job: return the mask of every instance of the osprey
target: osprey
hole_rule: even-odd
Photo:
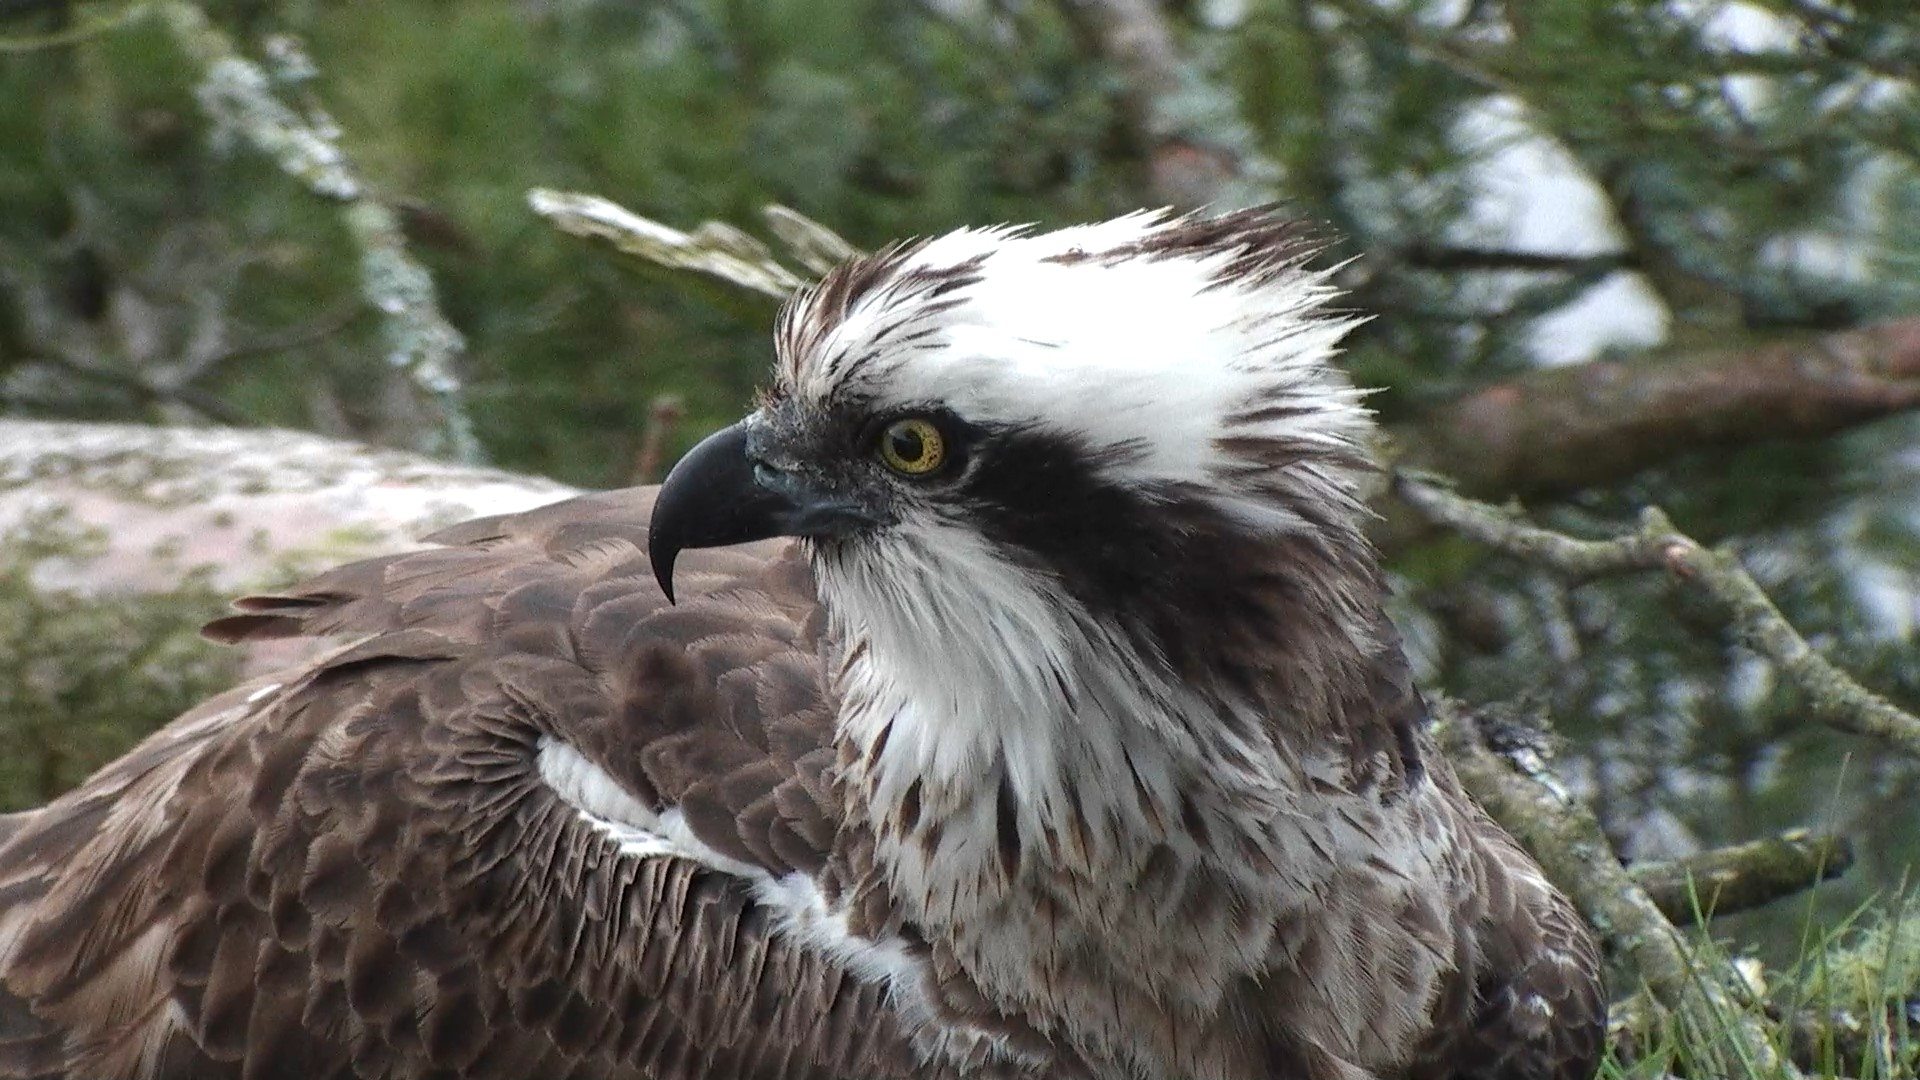
[[[46,808],[0,819],[0,1077],[1083,1078],[1087,1080],[1585,1080],[1596,1064],[1605,1010],[1589,931],[1529,858],[1466,797],[1431,742],[1364,529],[1371,420],[1331,357],[1354,319],[1327,309],[1333,291],[1300,230],[1264,211],[1205,218],[1146,213],[1062,231],[965,230],[845,264],[782,313],[773,385],[750,416],[693,449],[660,488],[605,493],[446,530],[429,550],[347,565],[209,626],[221,640],[339,635],[337,652],[206,702]]]

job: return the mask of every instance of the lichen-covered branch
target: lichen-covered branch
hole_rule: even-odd
[[[397,213],[367,191],[340,145],[341,132],[319,109],[296,110],[278,97],[267,72],[241,54],[228,36],[210,22],[202,8],[185,0],[158,0],[152,5],[180,48],[204,73],[196,98],[224,137],[238,136],[274,160],[281,170],[319,197],[339,203],[347,231],[360,252],[361,295],[381,315],[386,331],[389,363],[404,374],[431,421],[418,448],[469,462],[480,460],[480,449],[461,401],[461,385],[456,368],[465,340],[441,313],[431,275],[408,251]]]
[[[527,194],[531,208],[570,234],[608,240],[619,250],[671,269],[690,270],[714,276],[738,287],[777,299],[783,299],[804,285],[808,279],[780,264],[765,245],[732,225],[708,221],[689,233],[638,215],[609,200],[588,194],[535,189]],[[807,230],[808,256],[817,250],[818,234]],[[782,223],[791,227],[801,216],[790,211]],[[816,226],[817,232],[832,236],[824,227]]]
[[[764,207],[762,213],[769,229],[786,247],[791,257],[813,276],[822,275],[840,263],[862,253],[857,247],[824,225],[790,208],[776,204]]]
[[[1437,703],[1438,731],[1448,759],[1473,798],[1532,853],[1555,884],[1565,891],[1615,954],[1625,959],[1642,979],[1650,996],[1678,1022],[1698,1063],[1717,1065],[1704,1075],[1730,1076],[1791,1069],[1779,1058],[1765,1029],[1754,1017],[1752,987],[1730,966],[1691,947],[1658,905],[1619,862],[1591,810],[1568,794],[1552,773],[1540,731],[1521,752],[1499,753],[1485,739],[1480,719],[1442,700]]]
[[[1436,523],[1452,529],[1477,542],[1523,560],[1543,565],[1561,576],[1576,580],[1656,567],[1665,555],[1672,535],[1659,511],[1652,511],[1654,527],[1614,539],[1602,541],[1583,540],[1528,523],[1517,512],[1462,496],[1449,489],[1439,477],[1417,476],[1403,468],[1395,472],[1390,490],[1402,501]]]
[[[1671,581],[1705,600],[1741,643],[1769,661],[1802,694],[1809,717],[1846,732],[1874,738],[1920,759],[1920,719],[1860,684],[1812,648],[1731,553],[1705,547],[1676,530],[1660,510],[1647,508],[1636,532],[1603,541],[1581,540],[1530,524],[1516,513],[1459,495],[1432,480],[1402,470],[1393,475],[1392,490],[1400,500],[1434,522],[1509,555],[1572,579],[1634,571],[1663,570]]]
[[[1854,863],[1854,849],[1846,837],[1794,829],[1774,836],[1718,848],[1674,860],[1640,864],[1629,868],[1630,875],[1668,919],[1679,923],[1753,909],[1796,894],[1845,873]]]

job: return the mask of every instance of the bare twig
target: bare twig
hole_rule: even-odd
[[[1768,660],[1802,693],[1810,717],[1845,732],[1876,738],[1910,755],[1920,758],[1920,719],[1863,686],[1815,651],[1781,614],[1754,579],[1731,553],[1707,548],[1676,530],[1660,510],[1647,508],[1637,531],[1605,541],[1581,540],[1530,524],[1517,513],[1459,495],[1428,479],[1402,471],[1393,476],[1392,489],[1399,499],[1432,521],[1455,530],[1480,543],[1573,580],[1632,571],[1663,570],[1672,581],[1705,599],[1744,645]]]
[[[441,313],[431,276],[409,253],[396,212],[368,192],[339,145],[340,133],[329,118],[313,109],[304,115],[276,97],[266,71],[240,54],[228,36],[212,24],[198,6],[185,0],[155,0],[154,7],[178,44],[204,73],[197,95],[203,109],[225,131],[241,136],[316,196],[340,203],[347,231],[359,249],[362,295],[385,321],[389,363],[402,372],[435,422],[426,447],[468,462],[480,458],[480,449],[462,405],[456,362],[464,347],[463,338]]]
[[[688,233],[635,213],[607,199],[587,194],[536,189],[527,194],[532,208],[570,234],[606,240],[623,252],[671,269],[687,270],[711,275],[739,288],[777,299],[784,299],[842,261],[862,254],[860,249],[824,225],[792,209],[775,204],[763,208],[763,217],[783,249],[779,256],[764,243],[728,223],[707,221]],[[787,263],[797,263],[802,269],[792,269]]]
[[[1698,914],[1706,916],[1726,915],[1755,908],[1806,890],[1823,881],[1840,876],[1854,864],[1852,844],[1843,836],[1794,830],[1771,837],[1709,850],[1679,859],[1635,865],[1628,872],[1667,917],[1678,924],[1690,921]]]
[[[536,189],[527,194],[532,209],[571,234],[608,240],[622,251],[672,269],[691,270],[712,275],[741,288],[782,300],[806,283],[806,279],[775,260],[766,247],[731,225],[708,221],[689,234],[636,214],[607,199],[585,194]]]
[[[641,436],[640,445],[629,482],[636,485],[658,483],[665,472],[667,445],[685,415],[684,401],[678,394],[663,394],[653,398]]]
[[[861,254],[858,248],[822,224],[790,208],[776,204],[765,207],[762,212],[768,227],[787,248],[791,257],[813,276],[823,275],[839,263]]]

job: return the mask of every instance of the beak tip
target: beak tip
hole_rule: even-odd
[[[650,561],[656,581],[670,606],[677,604],[673,583],[673,570],[678,551],[673,545],[651,545],[649,552]]]

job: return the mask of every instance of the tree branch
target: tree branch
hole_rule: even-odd
[[[1802,693],[1809,716],[1835,729],[1876,739],[1920,759],[1920,719],[1864,687],[1815,651],[1781,614],[1754,579],[1730,552],[1706,548],[1678,531],[1657,508],[1644,511],[1639,530],[1607,541],[1581,540],[1528,523],[1516,513],[1458,495],[1425,478],[1396,471],[1391,482],[1392,493],[1420,514],[1487,546],[1557,574],[1575,580],[1634,571],[1663,570],[1673,582],[1703,598],[1742,644],[1767,660]]]
[[[837,265],[862,253],[854,245],[825,226],[790,208],[776,204],[764,207],[762,213],[768,227],[787,248],[792,258],[814,277],[822,275]]]
[[[1900,318],[1860,329],[1696,356],[1607,361],[1532,373],[1489,386],[1389,429],[1403,460],[1425,467],[1443,466],[1467,492],[1540,496],[1621,479],[1690,450],[1775,439],[1825,436],[1874,419],[1920,407],[1920,318]]]
[[[527,193],[531,208],[570,234],[607,240],[621,251],[671,269],[690,270],[711,275],[743,289],[777,299],[785,299],[809,280],[777,261],[765,245],[729,224],[707,221],[689,234],[636,214],[607,199],[587,194],[536,189]],[[823,227],[804,233],[808,256],[819,250],[820,234],[834,236]],[[786,210],[784,220],[801,219],[799,214]],[[855,250],[842,239],[838,242],[849,251]],[[783,235],[802,236],[799,230]]]
[[[275,96],[268,74],[243,56],[198,6],[185,0],[162,0],[153,5],[178,45],[205,73],[196,95],[204,111],[223,131],[237,133],[315,195],[340,204],[345,228],[360,251],[361,294],[385,321],[389,363],[403,374],[433,422],[423,448],[469,462],[480,459],[480,448],[461,403],[461,386],[456,368],[465,340],[441,313],[431,275],[409,254],[398,214],[368,192],[339,144],[341,134],[328,117],[311,108],[305,116]]]
[[[1693,921],[1697,915],[1711,917],[1753,909],[1800,892],[1844,874],[1854,863],[1853,845],[1846,837],[1795,830],[1771,837],[1705,851],[1679,859],[1631,866],[1628,873],[1668,919],[1678,924]]]
[[[1529,731],[1529,745],[1509,754],[1492,748],[1480,719],[1443,700],[1436,703],[1442,747],[1468,793],[1538,860],[1550,879],[1565,892],[1602,937],[1612,953],[1625,959],[1642,979],[1650,996],[1681,1024],[1696,1063],[1718,1063],[1706,1076],[1757,1075],[1739,1064],[1786,1070],[1751,1005],[1752,989],[1732,966],[1689,946],[1658,905],[1619,862],[1591,810],[1568,795],[1551,770],[1542,746],[1550,739],[1545,732]]]
[[[1519,271],[1588,273],[1631,267],[1635,258],[1630,251],[1585,256],[1460,245],[1419,243],[1401,250],[1400,257],[1409,266],[1420,269],[1446,272],[1469,271]]]

